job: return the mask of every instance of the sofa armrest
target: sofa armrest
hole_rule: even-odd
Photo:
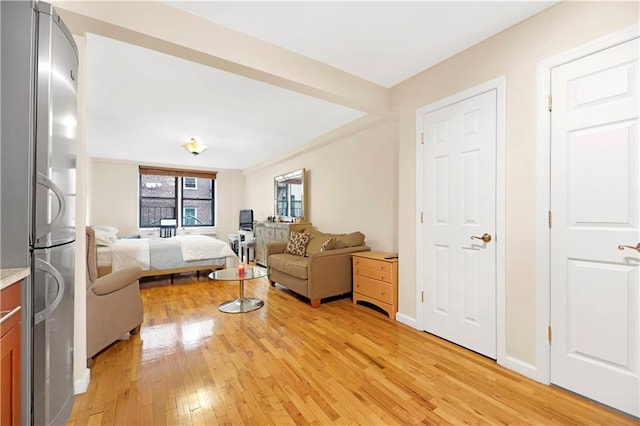
[[[267,259],[270,254],[281,254],[285,252],[285,249],[288,243],[289,242],[286,241],[282,242],[275,242],[267,244],[267,255],[266,253]]]
[[[330,250],[313,254],[309,256],[308,277],[309,293],[308,297],[313,300],[348,293],[352,291],[352,266],[351,254],[356,252],[369,251],[369,246],[359,246]]]
[[[142,274],[142,269],[136,265],[128,268],[113,272],[95,280],[91,288],[94,294],[100,296],[115,292],[139,280]]]

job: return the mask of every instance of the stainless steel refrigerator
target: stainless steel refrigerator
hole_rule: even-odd
[[[37,425],[64,424],[68,418],[73,402],[74,281],[76,157],[76,125],[78,53],[72,36],[50,4],[34,1],[4,1],[0,2],[1,36],[1,138],[0,264],[2,268],[27,266],[32,270],[22,295],[22,339],[23,421]]]

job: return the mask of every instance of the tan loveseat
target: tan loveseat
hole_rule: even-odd
[[[280,284],[297,293],[310,299],[311,306],[315,308],[320,307],[321,299],[346,294],[352,292],[352,272],[351,253],[371,250],[365,244],[365,235],[359,232],[355,232],[347,234],[331,234],[321,232],[311,227],[295,230],[310,233],[310,238],[307,244],[304,256],[286,253],[287,241],[267,244],[267,262],[271,272],[270,279],[271,285]],[[330,248],[335,242],[335,247],[321,252],[322,244],[333,237],[333,243],[327,244]]]

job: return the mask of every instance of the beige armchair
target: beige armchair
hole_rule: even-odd
[[[90,367],[95,355],[127,333],[137,334],[143,321],[143,305],[138,281],[143,271],[138,267],[132,267],[114,272],[98,278],[97,270],[95,234],[92,228],[86,227],[87,247],[87,275],[86,304],[87,326],[87,355],[88,363]]]
[[[320,232],[310,227],[304,230],[311,235],[304,256],[284,253],[288,242],[279,242],[267,244],[267,262],[271,271],[270,280],[272,287],[277,283],[297,293],[310,299],[311,306],[315,308],[319,307],[323,298],[352,293],[352,268],[351,253],[371,250],[365,244],[365,235],[359,232],[354,232],[350,234],[330,234]],[[333,237],[335,242],[334,248],[321,252],[321,247],[325,241]]]

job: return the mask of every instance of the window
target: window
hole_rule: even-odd
[[[140,190],[139,194],[140,212],[139,221],[141,228],[148,227],[158,227],[161,219],[171,218],[176,219],[182,227],[215,226],[215,172],[208,172],[149,167],[139,166],[139,172]]]
[[[186,189],[197,189],[197,179],[193,177],[184,177],[183,180],[183,188]]]
[[[193,226],[197,225],[197,221],[199,220],[197,217],[197,208],[193,207],[184,207],[183,210],[184,225],[187,226]]]

